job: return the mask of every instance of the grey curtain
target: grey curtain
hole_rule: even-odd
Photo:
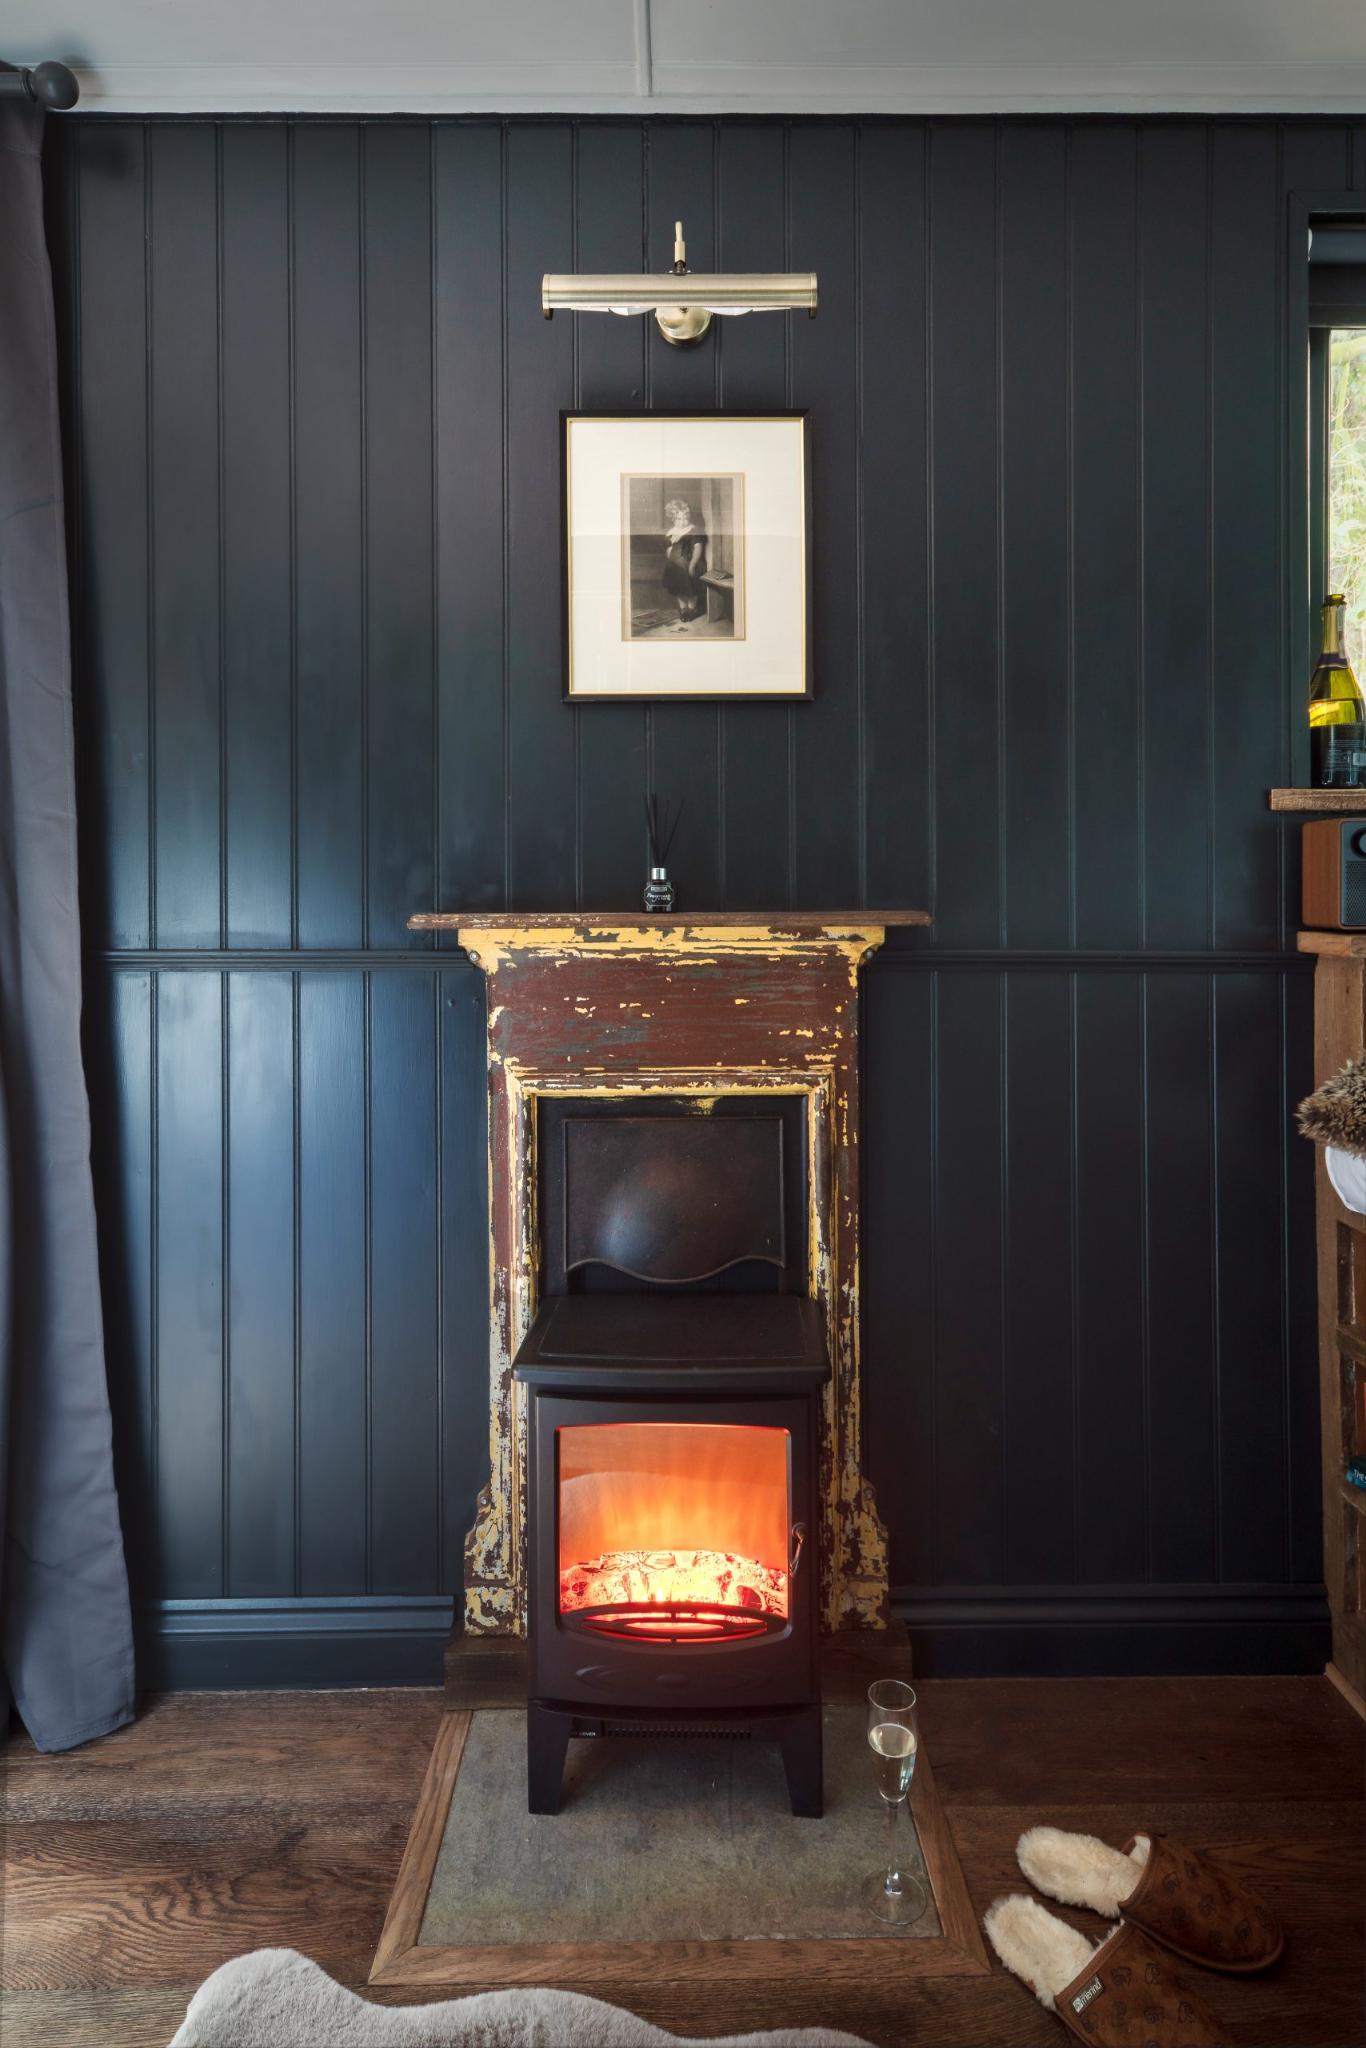
[[[43,229],[40,158],[42,114],[22,104],[0,108],[0,1434],[4,1543],[0,1566],[0,1656],[9,1690],[37,1747],[51,1751],[85,1742],[132,1718],[134,1684],[129,1599],[114,1478],[89,1151],[90,1125],[79,1038],[81,997],[69,632],[52,290]]]

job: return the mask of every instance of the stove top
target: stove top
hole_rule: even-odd
[[[820,1304],[800,1296],[710,1293],[682,1295],[658,1289],[641,1294],[559,1295],[542,1304],[514,1361],[515,1378],[539,1389],[588,1387],[615,1390],[646,1384],[658,1391],[720,1391],[744,1384],[776,1394],[823,1386],[830,1372]]]

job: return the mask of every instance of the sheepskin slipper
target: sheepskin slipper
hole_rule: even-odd
[[[1016,1849],[1021,1869],[1039,1891],[1064,1903],[1089,1908],[1111,1918],[1121,1915],[1183,1959],[1226,1972],[1246,1973],[1268,1968],[1282,1954],[1283,1934],[1272,1912],[1256,1894],[1215,1867],[1208,1859],[1168,1836],[1140,1834],[1119,1851],[1093,1836],[1037,1826],[1021,1836]]]
[[[1168,1958],[1137,1928],[1125,1923],[1094,1948],[1090,1941],[1034,1900],[1018,1894],[998,1899],[986,1913],[983,1926],[1001,1963],[1030,1987],[1047,2010],[1054,2011],[1076,2038],[1094,2048],[1207,2048],[1230,2040],[1212,2010],[1173,1970]]]
[[[510,1989],[420,2006],[387,2007],[362,1999],[333,1981],[312,1961],[289,1949],[265,1949],[239,1957],[215,1971],[196,1992],[170,2048],[868,2048],[856,2036],[824,2029],[792,2029],[730,2037],[723,2041],[684,2040],[597,1999],[559,1989]]]

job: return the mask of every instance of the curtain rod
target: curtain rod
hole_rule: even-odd
[[[48,61],[29,69],[0,63],[0,99],[22,97],[50,111],[65,111],[75,106],[79,97],[79,85],[72,71],[58,62]]]

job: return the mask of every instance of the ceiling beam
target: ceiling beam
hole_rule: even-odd
[[[647,99],[653,97],[652,17],[651,12],[652,0],[633,0],[633,21],[636,79],[636,89],[639,96]]]

